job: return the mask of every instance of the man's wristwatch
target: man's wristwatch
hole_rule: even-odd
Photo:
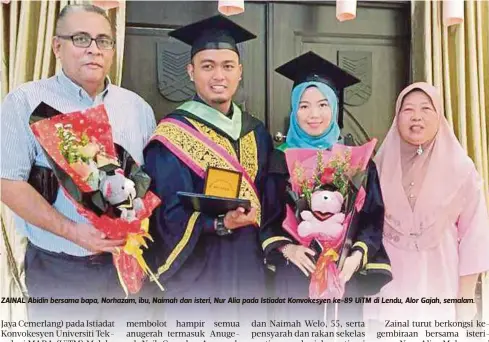
[[[215,226],[216,233],[217,235],[222,236],[232,234],[232,230],[227,229],[224,224],[224,216],[219,216],[216,220],[216,228]]]

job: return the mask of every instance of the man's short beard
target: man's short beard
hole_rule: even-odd
[[[222,98],[219,98],[211,100],[212,103],[219,105],[223,104],[229,101],[230,100],[227,100]]]

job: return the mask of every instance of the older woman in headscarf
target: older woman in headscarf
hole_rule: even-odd
[[[292,234],[284,228],[284,220],[289,220],[290,211],[285,207],[290,204],[288,196],[291,187],[290,168],[287,164],[285,154],[292,149],[298,149],[321,151],[333,149],[340,139],[340,129],[338,123],[341,93],[345,87],[358,82],[356,78],[310,51],[278,68],[278,72],[294,81],[291,97],[291,107],[290,124],[285,143],[275,150],[270,161],[269,176],[266,185],[263,223],[260,236],[268,265],[276,271],[274,279],[275,295],[281,298],[308,298],[311,279],[311,275],[315,274],[317,259],[321,250],[303,244]],[[338,273],[339,281],[332,285],[346,286],[344,296],[361,296],[378,292],[383,285],[391,279],[389,262],[382,244],[382,233],[384,209],[375,163],[365,160],[367,178],[365,202],[358,215],[360,229],[347,237],[353,241],[353,247]],[[323,317],[323,307],[317,304],[303,306],[280,304],[276,308],[275,317],[289,320],[301,318],[319,319]],[[340,309],[342,316],[349,319],[361,318],[361,305],[350,305]],[[333,277],[333,273],[326,276]]]
[[[474,300],[476,283],[480,273],[489,270],[489,223],[482,182],[472,162],[457,140],[443,114],[442,103],[436,88],[426,83],[414,83],[402,91],[396,103],[396,116],[375,160],[377,164],[385,206],[384,243],[391,262],[394,280],[384,287],[379,296],[386,298],[400,297],[406,304],[408,296],[418,300],[418,304],[397,305],[393,304],[372,304],[368,309],[369,317],[381,320],[418,318],[433,319],[474,318],[476,304],[464,304],[444,303],[445,298],[449,300],[460,298]],[[439,298],[442,304],[421,303],[422,298]]]

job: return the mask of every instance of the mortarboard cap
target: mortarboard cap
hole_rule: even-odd
[[[294,87],[302,83],[310,81],[315,81],[324,83],[332,87],[338,96],[339,100],[338,124],[342,129],[343,125],[343,89],[360,82],[359,79],[332,63],[311,51],[309,51],[277,68],[275,71],[288,78],[294,82]]]
[[[213,49],[228,49],[234,51],[239,54],[236,44],[256,38],[254,34],[243,28],[232,21],[220,15],[218,15],[184,26],[169,33],[169,35],[191,46],[191,57],[202,50]]]

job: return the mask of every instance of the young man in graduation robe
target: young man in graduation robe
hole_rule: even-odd
[[[191,45],[191,61],[187,68],[189,77],[195,84],[196,94],[193,100],[186,102],[160,122],[145,151],[145,169],[153,181],[152,189],[164,202],[154,213],[150,226],[151,234],[155,240],[147,254],[152,260],[160,281],[166,287],[166,297],[209,298],[214,303],[214,297],[226,298],[226,303],[230,297],[244,298],[261,297],[265,295],[265,275],[263,257],[258,240],[258,232],[261,219],[261,200],[264,179],[267,171],[267,159],[273,148],[271,138],[263,124],[257,119],[240,109],[232,100],[242,76],[242,66],[236,44],[255,38],[253,34],[220,15],[174,30],[169,35]],[[239,197],[251,201],[251,210],[247,211],[242,208],[234,209],[219,217],[192,210],[182,204],[176,192],[203,193],[207,167],[215,167],[241,172],[242,176]],[[205,305],[190,306],[186,305],[176,306],[167,310],[182,312],[188,317],[195,313],[202,319]],[[219,311],[231,318],[235,311],[214,306],[213,314]]]

